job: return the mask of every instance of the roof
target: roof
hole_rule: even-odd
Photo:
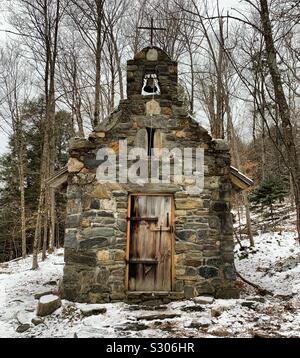
[[[230,168],[230,178],[233,185],[234,189],[238,191],[245,190],[254,185],[254,183],[252,179],[251,179],[241,172],[236,168],[232,166]]]
[[[69,173],[68,172],[68,167],[66,166],[64,167],[58,171],[55,172],[51,177],[46,180],[46,184],[55,189],[60,187],[67,183]]]

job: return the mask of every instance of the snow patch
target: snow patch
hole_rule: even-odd
[[[286,227],[286,232],[260,234],[254,238],[256,245],[254,250],[247,249],[247,256],[238,245],[235,249],[237,270],[247,279],[274,293],[274,296],[259,297],[256,292],[249,292],[249,286],[244,285],[241,299],[231,300],[224,300],[200,297],[193,300],[174,302],[164,306],[165,319],[153,320],[143,320],[139,318],[155,314],[161,314],[161,310],[156,312],[145,307],[133,306],[123,303],[93,305],[74,303],[62,299],[62,307],[43,319],[43,323],[35,325],[28,322],[34,316],[37,303],[33,295],[45,291],[45,283],[53,281],[58,282],[63,276],[63,250],[59,250],[40,263],[40,269],[31,271],[31,257],[0,265],[0,337],[17,337],[98,338],[127,338],[135,337],[139,338],[214,337],[251,337],[257,332],[279,337],[300,337],[300,266],[298,261],[299,253],[299,244],[294,240],[295,234]],[[106,313],[88,317],[82,316],[82,310],[88,311],[106,308]],[[30,328],[22,333],[15,332],[21,323],[30,324]],[[193,306],[203,304],[203,310],[191,311]],[[54,295],[39,298],[47,303]],[[254,303],[253,305],[244,305],[246,301]],[[248,246],[246,241],[242,241],[243,246]]]

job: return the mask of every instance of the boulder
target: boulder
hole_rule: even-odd
[[[193,305],[191,306],[183,307],[181,310],[185,312],[202,312],[206,309],[203,306],[199,305]]]
[[[127,323],[127,322],[122,326],[116,326],[115,329],[119,331],[134,331],[134,332],[138,331],[142,331],[148,329],[150,327],[143,323],[138,323],[134,322],[134,323],[131,322]]]
[[[107,309],[104,307],[100,305],[89,305],[89,306],[82,308],[81,309],[81,314],[85,317],[90,317],[90,316],[103,314],[107,312]]]
[[[16,318],[19,324],[22,325],[31,324],[31,321],[34,316],[34,314],[29,312],[19,311],[16,316]]]
[[[198,319],[196,319],[191,322],[189,326],[189,328],[194,328],[199,329],[204,328],[208,328],[212,323],[211,319],[207,317],[201,317]]]
[[[258,302],[252,301],[243,301],[241,304],[242,307],[246,307],[253,310],[257,310],[256,309],[259,304]]]
[[[38,303],[37,314],[37,316],[43,317],[51,314],[61,307],[61,300],[58,296],[52,295],[47,295],[41,297]]]
[[[208,333],[213,335],[217,337],[229,337],[231,335],[229,331],[222,327],[218,328],[219,327],[215,327],[211,328],[207,331]]]
[[[214,298],[210,296],[198,296],[200,297],[196,297],[192,300],[197,304],[204,305],[208,304],[212,304],[214,302]]]
[[[44,323],[44,320],[38,317],[36,317],[32,319],[32,323],[36,326],[37,326]]]
[[[21,324],[21,325],[17,327],[16,332],[19,333],[23,333],[29,330],[30,328],[30,324]]]
[[[234,304],[230,302],[226,303],[223,303],[225,304],[220,303],[211,308],[211,313],[212,317],[219,317],[222,313],[231,309],[235,307],[235,304]]]
[[[48,291],[37,293],[34,295],[34,298],[37,300],[39,300],[41,297],[49,295],[52,295],[53,292],[48,290]]]

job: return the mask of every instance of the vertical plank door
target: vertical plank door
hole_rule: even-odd
[[[139,195],[132,198],[130,245],[129,266],[129,291],[141,291],[145,292],[154,291],[171,291],[172,250],[173,226],[171,213],[172,207],[172,197],[168,196],[153,196]]]

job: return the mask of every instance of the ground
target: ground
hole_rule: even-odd
[[[0,337],[105,337],[109,338],[136,337],[166,338],[195,337],[300,337],[300,255],[299,244],[296,240],[291,220],[267,233],[256,232],[254,249],[248,248],[248,242],[242,237],[241,245],[236,246],[236,268],[243,277],[271,293],[264,296],[258,295],[258,291],[240,280],[241,298],[237,300],[216,300],[201,298],[188,301],[176,302],[158,307],[129,305],[122,303],[98,305],[85,305],[62,301],[62,306],[51,315],[46,317],[35,326],[31,320],[36,317],[37,300],[34,296],[40,293],[55,292],[63,270],[63,249],[58,250],[41,264],[37,271],[31,271],[31,256],[24,260],[17,260],[0,265]],[[86,310],[106,308],[106,312],[86,317]],[[17,328],[27,323],[31,326],[24,333],[16,333]]]

